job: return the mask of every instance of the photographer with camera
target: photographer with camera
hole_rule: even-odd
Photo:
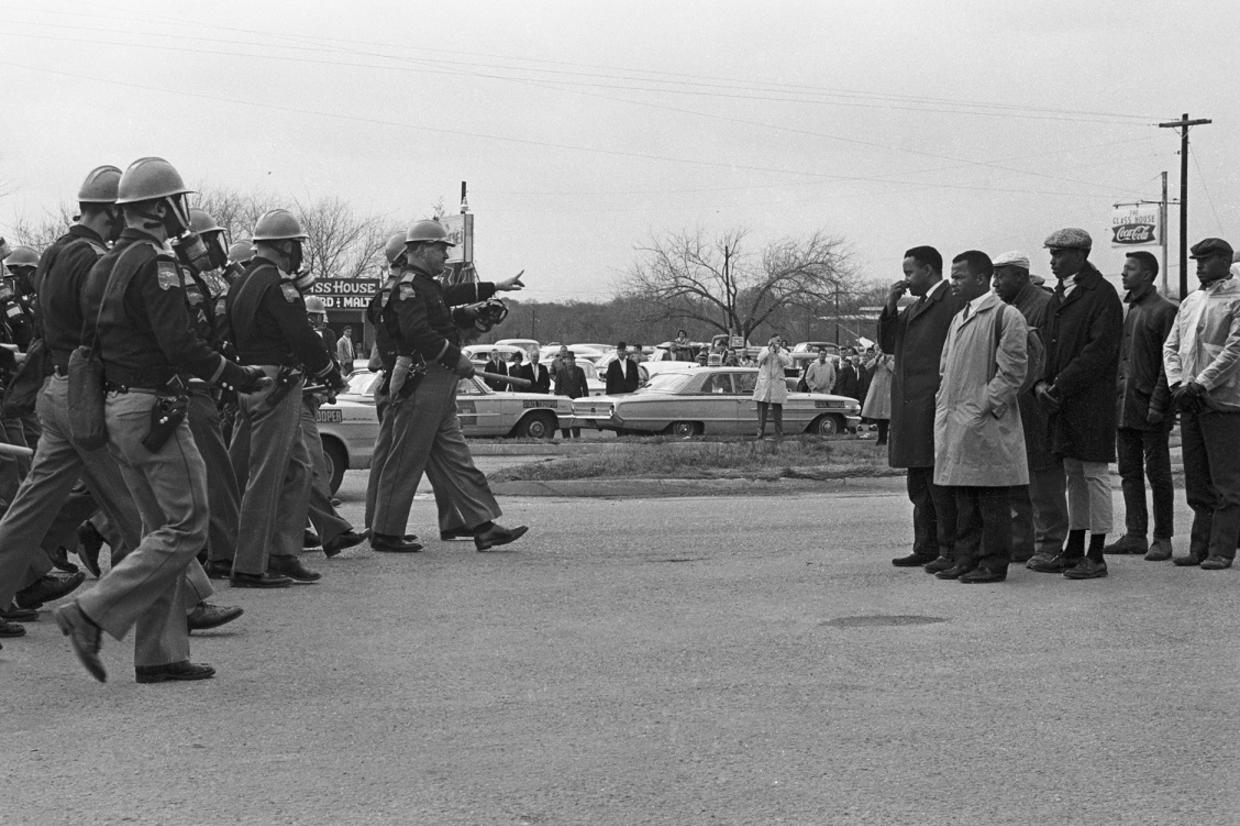
[[[780,440],[783,436],[782,415],[782,406],[787,397],[787,385],[785,379],[785,370],[792,366],[792,357],[780,336],[776,334],[771,336],[766,347],[761,350],[758,356],[758,372],[753,397],[758,409],[758,429],[756,438],[764,439],[769,407],[773,416],[775,437]]]

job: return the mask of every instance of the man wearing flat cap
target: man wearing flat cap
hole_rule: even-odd
[[[1111,530],[1113,519],[1108,465],[1115,459],[1116,419],[1116,387],[1123,316],[1122,306],[1116,290],[1087,259],[1093,242],[1086,230],[1066,227],[1051,234],[1043,244],[1050,252],[1051,269],[1058,282],[1049,305],[1049,321],[1045,333],[1046,362],[1043,380],[1035,385],[1036,396],[1049,415],[1052,455],[1062,460],[1066,478],[1069,518],[1068,539],[1061,553],[1048,560],[1031,561],[1029,567],[1038,572],[1059,573],[1070,579],[1091,579],[1108,575],[1103,555],[1106,534]]]
[[[1056,458],[1051,451],[1048,414],[1038,401],[1033,389],[1035,382],[1026,381],[1027,388],[1016,397],[1023,427],[1030,484],[1011,488],[1010,502],[1013,515],[1012,561],[1025,563],[1036,557],[1047,562],[1061,551],[1068,532],[1068,516],[1062,460]],[[994,260],[993,289],[1000,298],[1021,313],[1031,334],[1028,343],[1028,375],[1041,378],[1045,362],[1043,332],[1047,324],[1051,293],[1037,285],[1030,275],[1030,264],[1027,254],[1017,251],[999,254]]]
[[[1173,559],[1178,566],[1198,565],[1205,570],[1221,570],[1232,566],[1240,533],[1240,442],[1240,282],[1229,272],[1234,249],[1223,239],[1207,238],[1190,248],[1197,265],[1200,288],[1185,297],[1163,348],[1163,359],[1171,395],[1180,411],[1186,498],[1194,514],[1188,555]]]

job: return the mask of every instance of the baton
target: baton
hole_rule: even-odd
[[[489,372],[479,371],[475,371],[475,375],[485,379],[506,383],[518,387],[523,387],[527,388],[533,386],[533,382],[527,379]]]
[[[27,447],[0,442],[0,455],[10,456],[20,458],[28,458],[34,456],[34,450]]]

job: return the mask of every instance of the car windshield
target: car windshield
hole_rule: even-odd
[[[349,394],[364,395],[372,394],[375,384],[383,379],[383,374],[379,372],[358,371],[351,374],[348,378],[348,388],[345,392]]]
[[[693,374],[685,373],[664,372],[652,376],[649,382],[639,388],[636,392],[674,393],[680,390],[694,378]]]

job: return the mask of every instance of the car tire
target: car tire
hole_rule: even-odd
[[[324,454],[328,465],[329,487],[331,493],[336,494],[343,480],[344,474],[348,467],[348,459],[346,450],[340,442],[333,438],[321,437]]]
[[[557,428],[557,420],[555,416],[545,413],[535,413],[526,416],[519,422],[514,429],[513,435],[520,438],[545,439],[553,439]]]
[[[702,423],[694,422],[674,422],[668,427],[668,431],[671,435],[684,438],[701,435],[703,431]]]
[[[826,414],[813,421],[808,432],[818,435],[835,435],[844,431],[844,422],[838,415]]]

